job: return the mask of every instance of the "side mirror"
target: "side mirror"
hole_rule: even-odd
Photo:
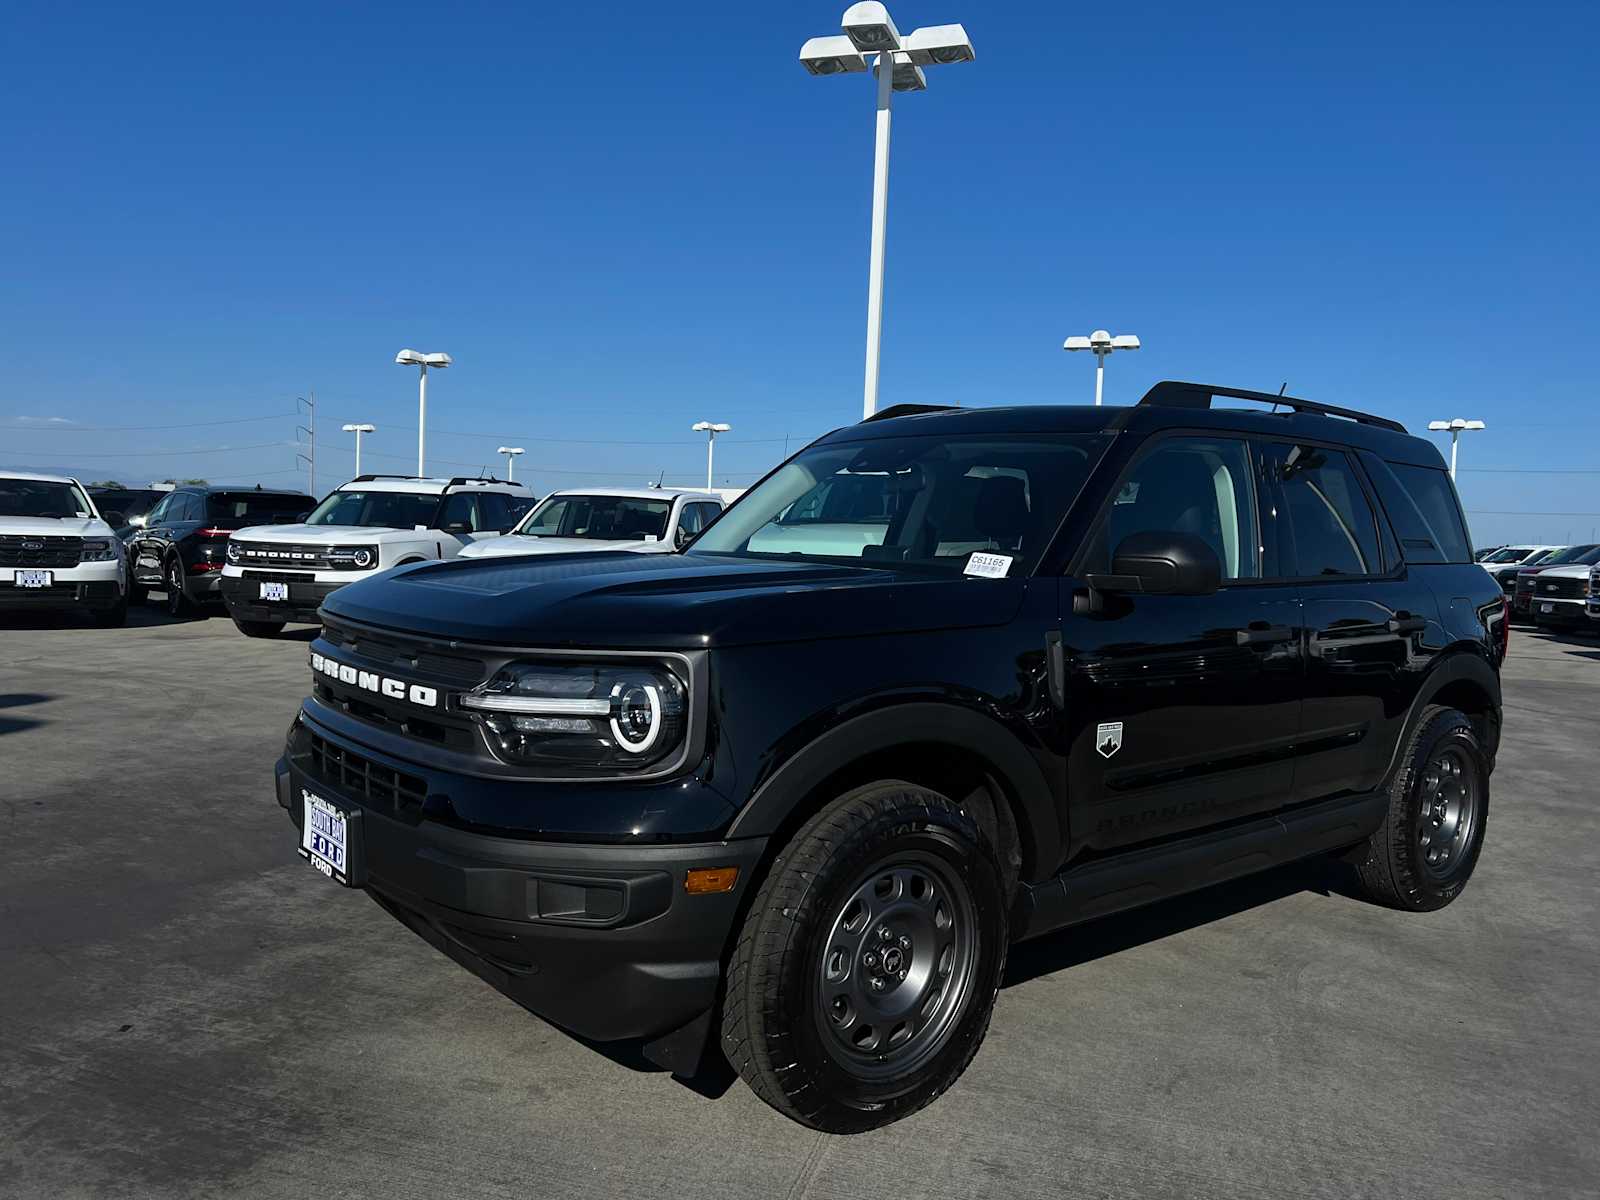
[[[114,529],[121,529],[129,524],[127,517],[123,512],[115,510],[111,510],[102,513],[102,517],[107,524]]]
[[[1087,582],[1098,590],[1108,592],[1201,596],[1213,594],[1221,584],[1221,564],[1215,551],[1202,539],[1192,534],[1161,531],[1148,531],[1129,535],[1115,549],[1111,575],[1090,575]]]
[[[128,524],[131,528],[140,529],[145,528],[147,519],[146,515],[136,515],[128,519]]]

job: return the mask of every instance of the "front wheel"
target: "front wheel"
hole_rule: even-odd
[[[986,1034],[1007,953],[1009,935],[1000,864],[975,821],[947,797],[903,782],[884,781],[846,793],[813,817],[783,850],[752,904],[729,967],[722,1025],[723,1050],[754,1092],[776,1110],[812,1128],[839,1133],[859,1132],[891,1123],[924,1107],[949,1087],[969,1065]]]
[[[165,572],[165,588],[166,600],[165,607],[168,615],[176,618],[188,615],[194,607],[186,592],[184,569],[179,559],[175,557],[168,560]]]
[[[1432,705],[1423,711],[1390,787],[1390,804],[1383,825],[1370,837],[1355,865],[1363,890],[1370,899],[1398,908],[1424,912],[1442,908],[1458,896],[1473,872],[1484,842],[1489,802],[1489,767],[1470,718],[1458,710]]]

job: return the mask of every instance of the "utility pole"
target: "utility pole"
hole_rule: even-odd
[[[301,433],[305,433],[307,440],[307,451],[297,451],[297,461],[302,460],[306,462],[308,467],[308,494],[316,497],[316,450],[315,431],[316,427],[314,389],[305,397],[296,396],[297,404],[306,406],[307,414],[307,424],[296,426],[297,442]]]

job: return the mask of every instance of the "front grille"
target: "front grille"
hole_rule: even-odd
[[[258,543],[232,539],[233,556],[230,561],[242,567],[295,568],[306,570],[370,570],[378,561],[375,549],[371,544],[343,546],[312,544],[292,544]],[[358,549],[372,550],[374,557],[366,567],[359,567],[348,557]]]
[[[0,535],[0,567],[47,568],[62,568],[75,566],[79,564],[83,538],[74,536],[24,535]]]
[[[426,783],[420,777],[386,767],[313,733],[310,737],[310,758],[313,774],[344,793],[393,810],[421,806],[427,795]]]
[[[1534,591],[1541,598],[1583,598],[1586,594],[1588,581],[1581,578],[1543,576],[1538,579]]]

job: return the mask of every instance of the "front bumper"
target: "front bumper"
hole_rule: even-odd
[[[1534,596],[1530,605],[1532,618],[1538,626],[1569,627],[1589,624],[1591,620],[1589,604],[1585,598],[1558,597],[1544,598]]]
[[[16,586],[14,572],[32,567],[0,567],[0,610],[74,609],[97,611],[114,608],[122,600],[124,589],[124,566],[119,560],[101,562],[80,563],[73,566],[40,568],[51,572],[52,581],[49,587],[29,588]]]
[[[231,574],[225,572],[219,576],[218,590],[231,615],[237,619],[268,622],[288,622],[320,624],[318,610],[323,600],[346,583],[328,583],[290,578],[280,575],[268,577],[257,574]],[[270,601],[261,599],[261,582],[287,582],[290,596],[288,601]]]
[[[691,844],[632,843],[600,844],[540,841],[468,830],[429,815],[450,802],[435,792],[442,777],[430,776],[427,797],[419,803],[372,801],[319,774],[306,748],[310,735],[302,717],[291,730],[286,753],[276,766],[277,797],[298,829],[303,825],[303,792],[318,796],[351,814],[350,880],[424,940],[532,1012],[591,1040],[654,1039],[667,1046],[675,1031],[693,1030],[702,1039],[705,1017],[715,1005],[728,943],[743,899],[765,849],[766,838]],[[691,896],[684,888],[690,868],[738,867],[733,891]],[[405,762],[387,762],[363,746],[363,772],[406,770]]]

